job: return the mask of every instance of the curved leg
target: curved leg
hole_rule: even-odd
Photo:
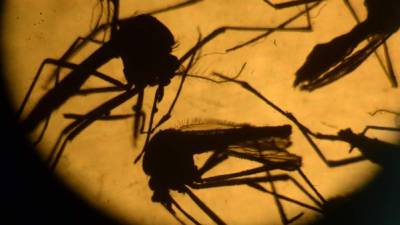
[[[260,167],[260,171],[256,172],[259,168],[251,169],[255,172],[253,174],[263,173],[267,172],[267,175],[260,176],[256,177],[238,177],[233,174],[229,175],[229,174],[202,179],[203,183],[196,183],[189,185],[191,188],[198,189],[202,189],[220,187],[224,187],[242,185],[247,185],[259,191],[269,194],[273,195],[275,199],[283,224],[288,224],[303,215],[302,212],[291,219],[287,219],[286,215],[280,202],[282,200],[295,204],[300,206],[317,212],[322,213],[322,210],[319,208],[323,205],[314,198],[294,179],[287,174],[275,175],[273,176],[269,174],[268,170],[264,167]],[[316,202],[319,207],[317,207],[306,204],[281,194],[278,194],[275,187],[273,183],[277,181],[292,181],[303,192],[315,202]],[[261,183],[271,183],[272,190],[270,191],[264,187],[259,184]],[[241,171],[244,173],[246,171]]]
[[[76,53],[78,51],[88,44],[90,42],[101,45],[104,44],[104,41],[101,41],[93,39],[92,35],[87,36],[89,37],[83,37],[79,36],[59,59],[55,59],[56,61],[61,62],[68,62],[70,58],[74,56]],[[52,80],[56,79],[56,81],[59,81],[60,72],[62,66],[58,66],[51,74],[48,78],[45,83],[45,85],[48,85]],[[96,32],[93,34],[97,34],[97,30]]]
[[[89,112],[84,116],[74,121],[64,128],[60,135],[49,156],[48,160],[51,170],[54,170],[57,165],[60,158],[65,148],[68,141],[72,141],[74,138],[91,124],[103,115],[107,115],[113,109],[117,107],[131,98],[137,94],[138,90],[134,89],[127,92],[125,92],[107,101]]]
[[[304,10],[283,22],[281,24],[274,28],[267,29],[266,28],[264,33],[253,38],[241,44],[239,44],[226,50],[226,52],[234,51],[241,48],[256,42],[257,41],[267,37],[276,31],[312,31],[312,29],[309,12],[320,4],[323,1],[317,1],[317,2],[311,5],[305,4],[305,10]],[[307,25],[302,27],[292,28],[286,28],[286,26],[295,21],[306,14],[307,21]]]
[[[257,167],[237,172],[220,175],[205,178],[201,178],[203,184],[207,183],[209,185],[202,186],[203,188],[208,187],[212,187],[216,185],[218,186],[222,181],[229,181],[232,183],[224,183],[226,184],[235,185],[240,184],[245,181],[251,181],[246,176],[262,173],[265,173],[266,171],[273,170],[267,165]],[[318,200],[311,195],[301,184],[287,174],[275,176],[272,180],[277,180],[290,181],[302,191],[310,199],[317,205],[321,207],[326,202],[325,200],[312,184],[310,180],[309,180],[301,169],[297,170],[304,180],[318,197],[321,200]],[[254,186],[256,180],[251,180]],[[199,174],[202,175],[209,170]],[[262,180],[265,178],[257,178]],[[239,180],[233,180],[239,178]],[[214,157],[212,155],[210,158]],[[208,164],[206,162],[204,165]]]
[[[335,167],[349,164],[365,160],[365,158],[361,156],[358,156],[341,160],[328,160],[318,146],[311,137],[319,137],[309,129],[297,120],[297,118],[291,113],[285,111],[275,104],[269,100],[247,82],[230,78],[223,75],[215,75],[219,77],[224,80],[238,84],[240,86],[256,96],[270,107],[288,119],[296,125],[306,139],[310,144],[314,150],[325,164],[329,167]],[[340,140],[334,134],[333,137],[336,137],[336,140]]]
[[[37,82],[40,77],[45,66],[49,64],[51,65],[55,65],[59,67],[63,67],[71,69],[76,69],[79,65],[72,63],[61,61],[56,59],[48,58],[43,61],[39,67],[39,68],[22,102],[17,114],[17,117],[20,117],[30,97]],[[121,82],[103,73],[96,71],[91,74],[99,78],[120,88],[122,88],[126,89],[124,84]]]
[[[225,225],[226,223],[216,214],[204,203],[188,188],[186,186],[184,189],[184,192],[188,194],[191,199],[210,217],[216,224],[221,225]]]
[[[285,2],[277,3],[273,3],[269,0],[264,0],[264,2],[275,9],[283,9],[288,8],[305,4],[310,3],[322,1],[323,0],[293,0]]]
[[[21,116],[31,95],[38,80],[44,68],[44,66],[49,64],[58,66],[58,68],[62,67],[71,69],[75,69],[79,66],[77,65],[72,63],[59,61],[59,60],[48,58],[43,61],[40,66],[35,76],[35,77],[30,86],[17,113],[17,117]],[[126,90],[125,85],[119,81],[107,75],[97,71],[94,71],[93,74],[94,76],[99,78],[116,86],[112,88],[122,90]],[[33,146],[35,146],[40,143],[45,134],[51,117],[51,113],[45,120],[45,123],[39,136],[33,144]],[[55,86],[57,86],[58,82],[57,83],[56,81]]]

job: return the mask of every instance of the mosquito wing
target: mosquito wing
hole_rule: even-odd
[[[295,170],[301,167],[302,162],[302,158],[299,156],[289,152],[285,149],[291,145],[291,141],[287,138],[273,137],[251,141],[247,141],[238,145],[232,145],[227,148],[228,155],[240,158],[258,162],[265,164],[266,167],[272,169],[280,169],[284,170],[289,171]]]

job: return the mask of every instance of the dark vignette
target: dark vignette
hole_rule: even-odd
[[[0,78],[0,107],[1,129],[0,135],[2,147],[2,154],[0,158],[1,183],[0,185],[2,209],[0,215],[0,224],[17,225],[23,224],[34,225],[50,224],[71,225],[116,225],[120,224],[109,217],[92,208],[74,193],[66,188],[58,178],[51,174],[34,152],[33,148],[29,144],[23,137],[18,126],[17,126],[15,113],[12,109],[6,91],[4,79]],[[0,54],[0,73],[3,78],[5,72],[2,58],[4,54]],[[3,12],[4,2],[0,3],[0,12]],[[3,36],[0,36],[0,41],[3,45]],[[3,23],[0,23],[0,30],[2,30]]]
[[[25,224],[34,225],[38,224],[99,225],[115,225],[120,224],[94,209],[65,187],[57,178],[53,176],[40,161],[29,144],[20,134],[19,128],[16,123],[15,113],[12,109],[6,92],[4,80],[0,78],[0,106],[2,155],[0,165],[2,181],[0,186],[2,207],[0,220],[0,224]],[[400,224],[400,193],[399,166],[395,163],[386,169],[370,185],[347,201],[340,208],[328,215],[326,219],[316,223],[321,225],[325,224],[380,225],[391,225]],[[4,77],[4,67],[2,59],[4,55],[0,54],[0,74]],[[0,4],[0,12],[2,12],[4,3]],[[0,42],[2,43],[3,36],[0,36]],[[0,23],[0,30],[2,30],[2,23]]]

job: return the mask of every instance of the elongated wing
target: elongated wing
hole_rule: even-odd
[[[238,145],[234,145],[230,146],[226,149],[228,154],[229,155],[240,158],[258,162],[265,164],[266,167],[272,169],[280,169],[290,171],[298,169],[301,165],[302,160],[301,157],[291,153],[286,150],[291,144],[289,137],[287,138],[272,137],[268,137],[268,138],[245,142]]]
[[[236,123],[228,121],[213,119],[196,118],[185,121],[182,121],[180,125],[176,128],[182,131],[188,131],[205,130],[226,129],[238,128],[246,126],[251,126],[248,124],[240,123]]]

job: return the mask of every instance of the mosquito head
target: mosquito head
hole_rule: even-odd
[[[154,192],[153,201],[161,202],[169,197],[169,190],[183,191],[184,185],[192,183],[197,177],[197,168],[194,163],[193,154],[182,144],[178,142],[179,131],[172,129],[163,130],[154,135],[146,147],[143,159],[143,169],[146,174],[150,176],[149,186]]]

